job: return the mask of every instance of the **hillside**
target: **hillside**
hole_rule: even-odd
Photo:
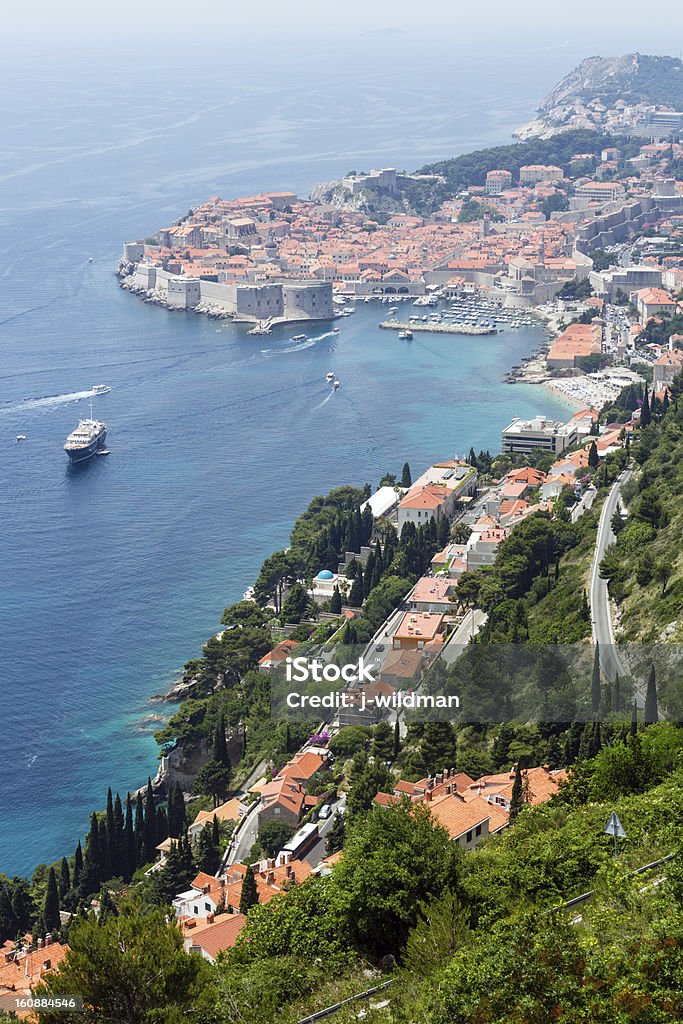
[[[521,139],[546,138],[572,127],[590,127],[589,113],[584,109],[595,102],[611,109],[620,99],[630,105],[641,103],[666,106],[678,110],[683,106],[683,64],[679,58],[632,53],[612,58],[594,56],[586,59],[556,85],[540,105],[537,118],[520,128],[516,134]]]

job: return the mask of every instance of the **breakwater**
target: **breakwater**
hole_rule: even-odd
[[[404,322],[391,320],[380,322],[379,327],[383,329],[400,330],[405,330],[413,332],[419,332],[464,335],[489,335],[498,333],[497,329],[487,327],[451,324],[418,323],[409,321]]]

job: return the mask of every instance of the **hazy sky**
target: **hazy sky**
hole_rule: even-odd
[[[240,38],[240,44],[258,46],[266,35],[280,34],[283,41],[320,31],[359,35],[365,31],[392,28],[433,32],[437,38],[450,37],[464,41],[478,35],[504,35],[512,45],[525,37],[566,39],[574,43],[583,40],[588,54],[616,52],[625,40],[630,41],[630,49],[667,49],[677,55],[683,43],[683,5],[676,0],[662,0],[654,6],[635,0],[572,0],[564,5],[546,0],[526,0],[522,5],[505,0],[489,0],[481,5],[468,0],[343,0],[337,4],[328,0],[133,0],[24,0],[3,5],[3,34],[79,36],[99,35],[101,39],[126,36],[152,41],[176,36],[189,42],[203,38]]]

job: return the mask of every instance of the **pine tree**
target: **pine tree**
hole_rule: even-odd
[[[329,611],[333,614],[337,615],[341,613],[342,607],[342,603],[341,594],[338,586],[336,584],[329,602]]]
[[[521,765],[518,761],[515,767],[515,773],[512,790],[509,812],[509,825],[514,824],[523,805],[524,799],[524,783]]]
[[[60,899],[63,899],[71,888],[71,882],[69,866],[67,859],[63,857],[60,865],[59,890],[59,895]]]
[[[61,928],[59,892],[54,868],[50,866],[46,892],[43,909],[43,928],[46,933],[53,933],[57,931]]]
[[[245,874],[243,878],[240,901],[239,910],[241,914],[247,914],[249,910],[259,902],[258,893],[253,868],[248,864]]]
[[[406,462],[403,467],[401,479],[401,486],[405,488],[409,488],[412,484],[412,479],[410,467],[408,462]]]
[[[657,723],[659,719],[658,709],[657,705],[658,703],[655,668],[652,664],[649,676],[647,686],[644,713],[644,721],[646,725]]]
[[[591,696],[591,707],[593,715],[598,715],[601,703],[601,687],[600,658],[599,643],[596,641],[594,656],[592,675]]]

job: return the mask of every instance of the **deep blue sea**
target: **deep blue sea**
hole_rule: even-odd
[[[269,552],[286,544],[291,522],[313,496],[344,482],[375,484],[385,471],[398,472],[407,459],[417,472],[434,459],[499,444],[501,426],[513,415],[568,411],[541,390],[503,384],[502,373],[538,344],[539,330],[528,329],[475,339],[416,335],[411,345],[377,329],[381,308],[369,303],[344,320],[336,338],[322,324],[313,343],[294,344],[295,327],[253,339],[241,328],[147,306],[118,288],[114,271],[123,240],[146,236],[206,197],[290,188],[306,195],[315,182],[371,166],[409,167],[484,145],[506,142],[550,85],[582,55],[563,46],[474,55],[464,45],[427,53],[404,39],[359,38],[354,49],[316,48],[304,63],[281,53],[237,66],[238,56],[203,67],[200,49],[94,52],[6,47],[0,78],[0,373],[0,644],[2,751],[0,774],[0,872],[23,873],[72,849],[110,785],[123,791],[140,785],[157,767],[150,696],[164,690],[217,625],[224,605],[239,598]],[[94,407],[108,425],[110,454],[74,471],[67,464],[62,441],[88,407],[86,392],[99,382],[113,388]],[[330,398],[324,375],[333,368],[343,384]]]

